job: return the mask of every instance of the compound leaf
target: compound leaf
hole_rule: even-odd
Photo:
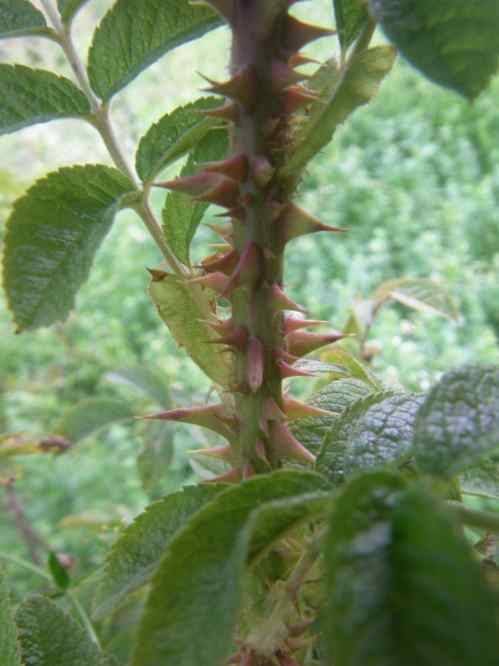
[[[17,65],[0,64],[0,134],[5,134],[17,131],[27,126],[56,119],[82,117],[90,113],[90,106],[85,96],[70,80],[56,75],[48,71]]]
[[[210,8],[192,5],[188,0],[118,0],[105,17],[96,31],[89,54],[88,72],[91,84],[94,90],[104,101],[108,100],[137,76],[143,70],[167,52],[185,43],[197,38],[221,24],[221,20]]]
[[[30,3],[26,0],[0,0],[0,39],[20,36],[40,34],[48,34],[48,28],[43,14]]]
[[[4,570],[0,566],[0,654],[2,657],[2,666],[21,666],[21,660],[16,626],[13,619],[11,608],[10,596],[5,574]]]
[[[381,24],[387,37],[393,42],[407,60],[427,77],[438,84],[453,89],[472,100],[486,88],[490,79],[497,71],[499,63],[499,49],[497,39],[499,28],[499,8],[495,0],[442,0],[437,3],[427,0],[370,0],[372,11]]]
[[[108,232],[125,195],[133,190],[133,185],[116,169],[98,165],[89,165],[61,169],[38,181],[16,202],[7,226],[5,244],[3,274],[5,290],[19,331],[33,329],[66,319],[74,304],[76,293],[87,278],[97,249]]]

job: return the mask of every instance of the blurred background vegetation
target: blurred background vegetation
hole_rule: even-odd
[[[295,297],[315,315],[339,328],[346,324],[353,303],[370,295],[384,281],[401,277],[431,278],[448,290],[460,315],[454,320],[411,310],[399,304],[383,308],[371,332],[372,367],[384,382],[423,391],[446,369],[469,360],[499,362],[499,112],[499,80],[472,105],[424,81],[400,61],[372,105],[357,112],[339,132],[335,142],[314,161],[300,187],[300,204],[329,224],[350,227],[350,233],[332,238],[319,236],[294,242],[288,253],[286,280]],[[207,400],[210,388],[206,379],[172,342],[147,298],[147,268],[157,265],[159,257],[144,230],[130,212],[121,215],[99,254],[93,275],[79,296],[77,310],[66,323],[51,329],[15,336],[6,306],[0,309],[0,431],[39,439],[59,432],[62,415],[82,401],[105,400],[117,413],[118,424],[83,438],[66,454],[17,458],[15,493],[29,521],[54,550],[70,553],[76,560],[75,576],[83,575],[98,562],[120,525],[130,520],[150,500],[196,478],[186,452],[205,443],[199,430],[171,427],[151,429],[126,420],[118,405],[129,405],[134,414],[158,409],[158,403],[184,405]],[[228,53],[228,35],[221,29],[163,58],[118,96],[112,108],[120,138],[131,156],[142,133],[165,112],[199,95],[199,72],[221,79]],[[0,243],[11,204],[35,178],[64,164],[109,161],[93,130],[75,121],[63,121],[26,130],[1,139],[0,188]],[[68,71],[56,47],[42,40],[0,41],[0,60]],[[4,502],[0,515],[0,551],[28,559],[31,555],[15,523],[15,511]],[[93,29],[112,1],[92,0],[81,13],[75,26],[81,50],[87,47]],[[323,0],[301,10],[307,19],[331,23],[331,2]],[[200,257],[213,238],[205,227],[197,234],[194,255]],[[19,595],[35,581],[13,566]],[[331,45],[323,43],[313,48],[314,55],[329,58]],[[0,488],[0,505],[9,495]]]

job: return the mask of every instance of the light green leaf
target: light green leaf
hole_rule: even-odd
[[[369,385],[374,389],[382,389],[381,383],[371,370],[347,350],[339,346],[333,346],[320,354],[320,359],[326,363],[335,364],[342,367],[346,371],[337,378],[344,378],[346,373],[348,378],[352,378],[357,379]]]
[[[329,430],[325,435],[320,453],[317,460],[316,466],[319,472],[323,473],[327,478],[335,484],[339,484],[343,482],[349,470],[345,469],[345,459],[348,451],[358,433],[357,427],[371,408],[394,396],[394,392],[389,390],[368,393],[363,397],[351,402],[338,418],[334,420]]]
[[[458,314],[455,303],[443,286],[431,279],[400,278],[395,280],[386,281],[378,287],[372,296],[373,305],[375,313],[383,304],[391,300],[396,301],[410,308],[423,312],[440,315],[452,319],[456,319]]]
[[[158,369],[141,365],[137,365],[124,368],[107,373],[105,379],[115,384],[129,386],[141,392],[160,406],[167,407],[170,401],[170,394],[169,385],[166,379],[166,375]]]
[[[99,398],[91,398],[80,402],[65,413],[57,429],[58,433],[75,443],[93,434],[100,429],[116,423],[133,419],[134,413],[129,403],[113,399]]]
[[[469,98],[474,98],[487,87],[490,79],[497,71],[499,63],[499,48],[497,38],[499,27],[499,9],[495,0],[471,0],[467,2],[452,0],[441,0],[437,3],[427,0],[370,0],[371,9],[381,24],[387,36],[407,59],[426,76],[438,84],[453,89]]]
[[[357,38],[368,21],[368,13],[367,8],[363,0],[333,0],[337,31],[342,51],[346,52],[351,45]]]
[[[133,662],[134,666],[155,666],[174,662],[178,666],[220,666],[228,657],[232,646],[233,634],[242,598],[243,577],[249,553],[254,558],[271,543],[292,527],[289,522],[281,522],[278,511],[273,519],[267,513],[260,527],[250,519],[258,520],[255,511],[269,502],[285,498],[290,499],[322,489],[325,481],[315,474],[289,471],[281,471],[255,477],[222,493],[197,513],[171,543],[152,582],[152,588],[138,638],[138,644]],[[250,543],[253,529],[258,538],[257,542]],[[291,524],[295,523],[297,516],[293,512]],[[264,532],[262,527],[266,522],[268,530]]]
[[[144,442],[143,447],[137,459],[137,470],[144,490],[150,494],[154,492],[167,477],[167,473],[174,456],[174,446],[173,437],[174,433],[171,422],[151,422],[144,436]]]
[[[88,165],[61,169],[38,181],[15,203],[13,212],[7,224],[3,271],[3,281],[9,303],[20,331],[46,326],[65,319],[73,307],[77,291],[87,278],[97,249],[108,232],[125,194],[134,189],[132,183],[115,169],[97,165]]]
[[[194,514],[223,490],[226,486],[214,485],[189,486],[152,504],[128,527],[124,530],[113,546],[107,557],[102,578],[96,595],[94,616],[99,620],[119,607],[128,594],[148,583],[157,570],[160,561],[168,545],[176,534]]]
[[[2,658],[2,666],[22,666],[21,661],[16,626],[12,617],[9,591],[3,567],[0,567],[0,654]]]
[[[222,386],[228,386],[232,376],[232,367],[228,354],[221,354],[216,345],[207,343],[210,339],[215,341],[218,337],[212,328],[202,322],[212,317],[211,307],[205,292],[199,285],[188,284],[172,275],[164,273],[160,279],[153,279],[150,288],[150,294],[160,316],[169,328],[178,345],[185,347],[186,351],[211,380]]]
[[[71,617],[58,608],[53,602],[42,596],[35,596],[21,604],[16,614],[16,622],[18,626],[22,657],[25,664],[31,666],[103,666],[103,656],[94,643],[91,642],[85,630]]]
[[[325,551],[327,600],[323,621],[323,634],[330,662],[338,666],[363,666],[370,664],[424,666],[493,666],[497,661],[499,646],[497,636],[497,601],[495,593],[487,586],[469,545],[460,534],[454,522],[437,503],[416,487],[406,489],[400,477],[380,473],[366,475],[352,482],[337,500],[330,519],[330,529]]]
[[[0,0],[0,39],[20,36],[42,34],[48,34],[48,28],[43,14],[30,3],[26,0]]]
[[[157,123],[152,126],[140,141],[136,157],[136,166],[137,172],[143,181],[151,181],[159,174],[161,170],[187,153],[217,125],[216,119],[204,118],[198,112],[203,109],[210,109],[220,106],[220,99],[211,97],[202,99],[178,108],[162,117]]]
[[[311,406],[330,411],[332,416],[308,417],[304,419],[300,419],[291,423],[291,429],[300,442],[315,454],[319,453],[325,437],[329,432],[338,418],[352,402],[372,393],[372,388],[357,379],[342,379],[329,384],[311,397],[307,402]]]
[[[471,365],[459,368],[446,373],[435,387],[431,390],[417,415],[414,436],[414,451],[419,467],[426,472],[439,475],[454,475],[476,465],[480,467],[488,455],[497,453],[499,449],[499,366]]]
[[[62,19],[64,23],[69,23],[88,0],[57,0],[59,11]]]
[[[170,192],[167,197],[163,211],[163,231],[170,246],[178,258],[185,264],[189,264],[190,246],[196,231],[208,207],[207,203],[195,202],[189,195],[179,192]],[[186,164],[181,171],[180,176],[190,175],[198,171],[200,166],[204,162],[216,161],[226,157],[228,148],[228,135],[226,130],[215,130],[208,133],[194,148]]]
[[[108,100],[137,76],[143,70],[167,52],[183,44],[199,37],[221,24],[220,17],[207,7],[194,6],[187,0],[118,0],[105,17],[95,33],[89,56],[88,71],[91,84],[94,90],[104,101]]]
[[[48,71],[17,65],[0,64],[0,135],[14,132],[33,124],[42,123],[56,119],[82,117],[90,113],[90,106],[85,96],[70,80],[56,75]]]
[[[309,114],[304,117],[292,139],[288,156],[280,172],[282,179],[296,179],[310,160],[330,142],[338,126],[360,106],[368,103],[375,96],[382,81],[392,68],[395,58],[395,52],[391,47],[380,46],[369,49],[354,58],[337,74],[335,66],[331,66],[331,78],[321,92],[322,99],[313,105]]]

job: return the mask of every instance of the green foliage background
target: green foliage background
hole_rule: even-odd
[[[499,80],[471,106],[454,94],[435,88],[400,61],[373,105],[356,113],[339,134],[337,141],[313,162],[299,190],[303,205],[329,224],[350,227],[350,233],[333,238],[316,236],[294,242],[288,252],[287,281],[294,296],[314,314],[339,328],[345,323],[354,298],[365,297],[383,281],[403,276],[433,278],[445,284],[457,302],[461,319],[457,322],[412,312],[400,306],[384,309],[371,334],[381,349],[372,364],[387,384],[400,384],[411,390],[427,389],[443,370],[471,359],[499,363],[499,116],[497,112]],[[129,213],[123,213],[99,254],[96,269],[79,297],[79,306],[66,325],[16,338],[6,309],[0,310],[0,432],[22,432],[40,436],[52,432],[63,410],[90,396],[131,398],[143,414],[155,407],[139,393],[107,381],[108,372],[136,364],[158,369],[168,378],[172,402],[181,405],[207,399],[209,383],[168,338],[146,295],[147,268],[159,260],[145,233]],[[128,520],[149,501],[135,466],[141,443],[138,427],[119,425],[86,440],[65,456],[25,459],[18,488],[32,520],[54,548],[77,555],[77,575],[83,575],[97,560],[124,520]],[[116,110],[127,146],[166,110],[191,99],[199,84],[193,72],[218,75],[226,56],[226,33],[218,33],[166,57],[117,98]],[[101,160],[102,150],[91,131],[70,120],[1,139],[4,148],[0,178],[0,216],[3,224],[11,202],[32,179],[57,164]],[[176,453],[161,485],[152,495],[174,489],[194,475],[185,451],[200,446],[200,430],[170,429]],[[16,51],[0,45],[0,60],[40,65],[40,58],[60,66],[50,43],[39,50],[25,44]],[[0,527],[1,550],[26,556],[10,518],[2,512]],[[83,11],[81,26],[92,25],[107,4],[96,2]],[[206,228],[199,231],[193,250],[215,240]],[[35,583],[13,569],[20,593]],[[325,3],[314,18],[307,7],[307,18],[324,19],[331,3]],[[80,515],[71,528],[63,519],[69,515]],[[57,142],[69,132],[64,155]],[[86,43],[83,29],[79,41]]]

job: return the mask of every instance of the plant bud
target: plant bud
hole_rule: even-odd
[[[273,451],[279,458],[288,458],[296,460],[300,462],[314,463],[317,458],[297,440],[285,424],[278,422],[273,422],[270,426],[270,444]]]

